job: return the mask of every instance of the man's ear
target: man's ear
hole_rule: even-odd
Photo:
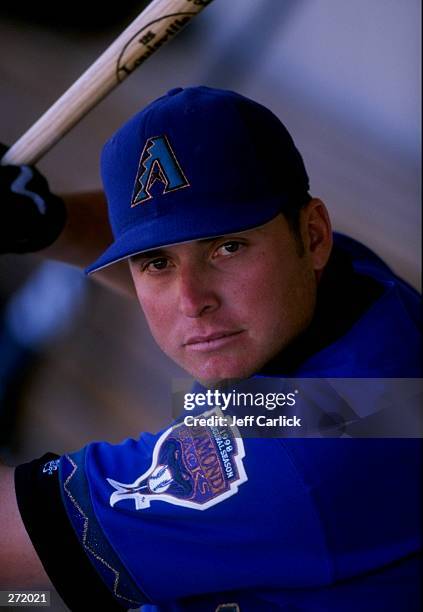
[[[310,258],[315,272],[320,275],[327,263],[332,249],[332,245],[333,241],[331,224],[328,212],[324,203],[319,198],[312,198],[302,212],[302,221],[301,225],[302,229],[303,241],[306,252]]]

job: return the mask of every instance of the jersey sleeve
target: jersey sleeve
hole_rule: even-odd
[[[213,410],[203,416],[211,424],[194,426],[179,422],[156,435],[144,434],[137,440],[129,439],[118,445],[94,442],[79,452],[62,457],[60,464],[62,496],[66,512],[87,555],[115,596],[137,601],[137,590],[156,605],[202,594],[274,586],[300,586],[311,583],[320,584],[330,581],[330,567],[320,524],[309,493],[279,440],[235,438],[233,428],[215,422],[217,412]]]
[[[106,610],[113,610],[112,605],[133,608],[148,602],[159,605],[207,594],[214,594],[241,589],[259,588],[263,585],[280,585],[281,553],[285,583],[300,585],[311,580],[324,583],[328,577],[328,565],[320,528],[310,499],[290,461],[284,464],[284,452],[277,440],[242,439],[234,436],[233,429],[211,422],[207,425],[188,426],[180,422],[157,434],[142,434],[139,439],[129,439],[117,445],[100,442],[90,444],[81,450],[58,458],[45,458],[17,469],[17,488],[21,511],[30,536],[56,588],[72,610],[87,606],[85,591],[93,596],[90,601],[98,610],[100,601]],[[103,603],[103,586],[109,596],[109,603]],[[45,515],[43,509],[51,497],[50,511]],[[205,413],[204,417],[214,419],[215,414]]]
[[[15,486],[18,506],[23,522],[34,547],[52,583],[68,607],[72,610],[80,609],[83,602],[87,608],[115,611],[126,609],[114,597],[92,565],[83,550],[67,515],[63,504],[59,476],[60,457],[52,453],[48,453],[30,462],[18,466],[15,470]]]

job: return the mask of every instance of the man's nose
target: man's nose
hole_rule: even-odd
[[[212,279],[205,269],[201,268],[194,269],[190,268],[180,271],[179,280],[179,308],[181,313],[188,317],[198,317],[207,313],[211,313],[219,307],[220,301],[217,293],[214,289],[214,284]]]

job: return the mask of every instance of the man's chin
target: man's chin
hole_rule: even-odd
[[[229,384],[234,384],[239,381],[248,378],[257,372],[260,366],[256,365],[249,365],[245,364],[239,365],[228,365],[225,367],[210,367],[202,368],[197,365],[187,370],[202,386],[207,388],[227,386]]]
[[[246,376],[232,377],[219,378],[211,379],[201,379],[201,380],[197,377],[196,379],[201,385],[207,389],[221,389],[230,387],[234,386],[238,383],[250,377],[247,374]]]

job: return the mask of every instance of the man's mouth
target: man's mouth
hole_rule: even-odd
[[[245,331],[243,330],[238,330],[234,331],[223,331],[215,332],[211,334],[192,336],[184,343],[184,347],[190,350],[199,351],[205,351],[214,350],[223,347],[232,342],[241,334]]]

